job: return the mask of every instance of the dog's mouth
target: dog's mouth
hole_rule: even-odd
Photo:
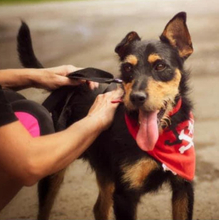
[[[161,120],[163,117],[165,113],[166,109],[166,103],[160,110],[150,111],[146,111],[139,109],[138,119],[139,125],[139,129],[136,137],[136,141],[138,145],[141,149],[145,151],[149,151],[153,150],[156,143],[158,139],[159,135],[159,128]]]

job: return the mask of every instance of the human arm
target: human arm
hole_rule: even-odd
[[[10,175],[20,180],[25,185],[32,185],[45,176],[52,174],[64,168],[77,158],[87,149],[103,130],[107,128],[112,122],[118,103],[111,104],[111,100],[116,100],[121,97],[123,93],[121,89],[114,91],[98,96],[86,117],[74,124],[65,130],[54,134],[33,138],[29,134],[21,124],[17,121],[0,127],[0,169],[5,171]]]
[[[70,73],[80,69],[71,65],[62,65],[64,66],[60,66],[51,68],[33,69],[35,68],[21,69],[12,69],[0,70],[0,85],[2,85],[2,87],[20,89],[31,87],[44,88],[50,90],[56,89],[60,87],[60,86],[71,85],[77,85],[81,83],[80,81],[70,79],[66,76]]]

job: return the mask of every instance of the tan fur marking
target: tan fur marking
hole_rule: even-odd
[[[114,183],[105,182],[102,177],[98,176],[97,177],[97,181],[99,189],[99,194],[95,205],[93,211],[94,211],[95,219],[102,219],[106,220],[109,219],[110,209],[111,208],[113,203],[112,196],[113,193],[115,189],[114,184]]]
[[[132,165],[123,165],[122,169],[124,173],[123,178],[122,178],[124,182],[128,182],[130,184],[130,188],[138,188],[142,186],[145,179],[151,171],[157,169],[158,167],[157,163],[154,160],[150,159],[140,159],[136,164]]]
[[[171,30],[171,28],[167,28],[163,33],[163,34],[169,41],[172,46],[176,47],[176,42],[174,38],[173,39],[173,34]]]
[[[154,63],[156,61],[161,59],[161,57],[157,54],[150,54],[148,57],[148,62],[150,63]]]
[[[137,65],[138,61],[138,58],[134,55],[129,55],[125,58],[124,63],[126,63],[127,62],[133,65],[133,66]]]
[[[177,46],[176,43],[175,37],[177,37],[173,34],[176,33],[179,35],[181,34],[182,36],[182,30],[181,28],[183,20],[178,18],[179,19],[175,19],[170,25],[169,24],[163,33],[164,36],[170,41],[171,45],[175,47]],[[190,41],[191,43],[191,38]]]
[[[54,203],[55,198],[58,192],[63,181],[66,169],[64,169],[52,175],[49,180],[49,184],[50,186],[47,192],[46,197],[46,199],[45,197],[43,203],[39,208],[38,219],[49,219],[50,214],[52,207]]]
[[[132,110],[134,110],[134,107],[130,100],[130,96],[132,89],[132,88],[134,81],[131,82],[126,84],[124,83],[123,82],[124,91],[125,89],[125,94],[123,100],[124,103],[127,109]]]
[[[184,48],[179,48],[179,54],[181,57],[185,57],[189,55],[193,52],[192,43],[192,41],[189,32],[186,25],[185,27],[184,25],[184,29],[181,28],[183,20],[178,18],[178,19],[175,20],[172,25],[168,25],[166,29],[164,30],[163,34],[169,41],[172,46],[177,47],[178,47],[177,42],[177,36],[184,36],[184,39],[186,39],[188,44],[187,46],[185,43]]]
[[[185,47],[183,50],[179,51],[180,58],[181,57],[186,57],[188,54],[192,54],[193,53],[193,49],[189,47]]]
[[[151,77],[148,81],[148,85],[146,91],[148,94],[148,99],[146,103],[145,104],[145,110],[150,111],[154,111],[163,107],[164,103],[164,101],[169,101],[169,100],[174,103],[174,99],[179,92],[179,85],[181,78],[181,74],[179,70],[177,69],[175,72],[175,76],[171,81],[165,82],[160,81],[156,81],[152,78]]]
[[[166,109],[165,113],[163,117],[159,126],[159,130],[161,133],[163,125],[164,126],[168,126],[167,122],[168,120],[170,124],[171,123],[169,119],[168,114],[173,108],[175,98],[179,92],[179,85],[181,78],[181,74],[178,68],[175,72],[175,77],[170,81],[166,82],[156,81],[151,78],[148,81],[148,85],[146,91],[147,94],[148,92],[148,99],[144,105],[144,109],[147,111],[153,111],[158,110],[164,107],[165,102],[166,104],[165,109]]]
[[[188,207],[188,198],[189,197],[185,196],[181,198],[176,199],[178,200],[173,201],[172,207],[172,211],[173,219],[176,220],[185,220],[187,219]]]

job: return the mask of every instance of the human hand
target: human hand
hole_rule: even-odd
[[[100,129],[102,131],[107,129],[111,124],[113,120],[116,109],[118,107],[119,103],[118,99],[119,100],[121,100],[122,96],[123,96],[124,92],[121,88],[117,88],[116,90],[102,94],[98,95],[90,109],[88,113],[88,117],[95,117],[98,123],[99,123]]]
[[[73,86],[81,84],[86,82],[90,88],[90,89],[94,89],[100,85],[97,83],[92,82],[88,82],[84,80],[78,80],[70,79],[66,76],[69,74],[78,70],[82,69],[83,68],[79,68],[72,65],[62,65],[64,66],[60,66],[51,68],[40,69],[38,73],[34,79],[34,85],[37,87],[43,88],[47,89],[52,90],[56,89],[62,86],[72,85]]]

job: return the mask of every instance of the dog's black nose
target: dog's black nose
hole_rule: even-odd
[[[132,92],[130,95],[130,99],[133,104],[139,106],[143,105],[147,97],[147,94],[145,92],[141,91],[134,91],[136,92]]]

